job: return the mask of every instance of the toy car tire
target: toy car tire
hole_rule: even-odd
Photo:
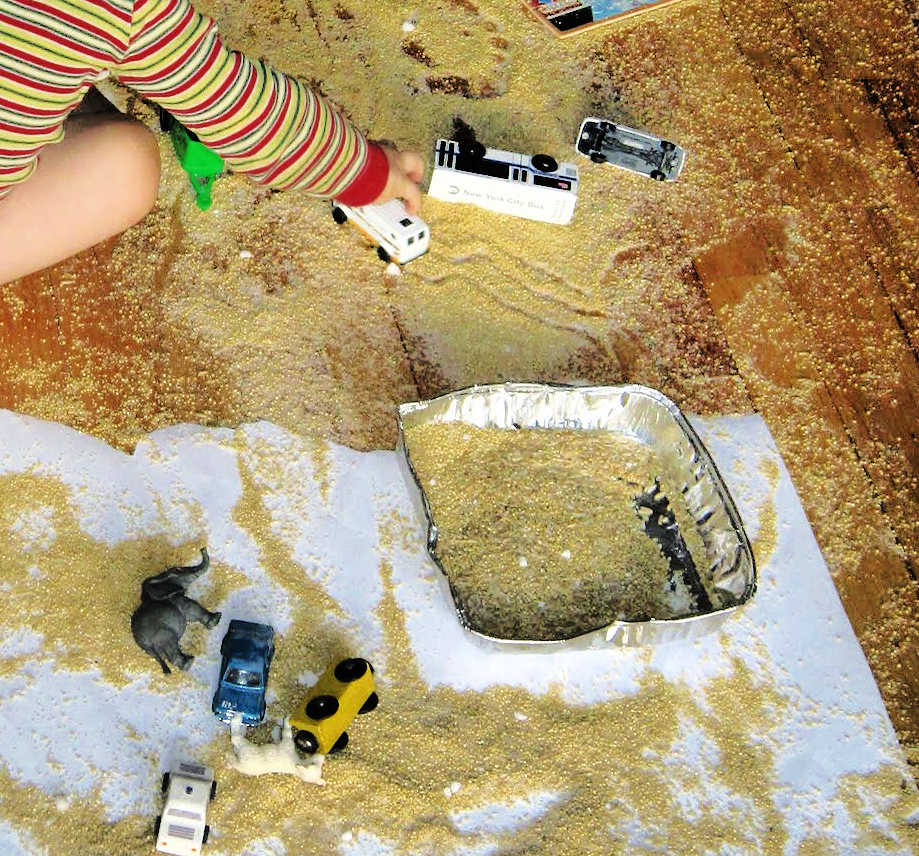
[[[391,259],[389,253],[381,246],[377,246],[377,254],[381,261],[388,263]]]
[[[209,829],[210,829],[209,825],[205,825],[204,831],[202,839],[202,844],[203,844],[207,842],[209,837]]]
[[[340,208],[336,206],[332,208],[332,218],[339,226],[347,222],[348,218],[344,211]]]
[[[161,784],[161,789],[162,793],[166,793],[169,787],[170,778],[170,774],[168,771],[163,773]]]
[[[347,746],[349,739],[346,731],[342,733],[333,745],[329,750],[329,754],[340,752]]]
[[[307,730],[298,730],[294,736],[294,743],[297,749],[306,754],[311,755],[318,751],[318,741],[314,734]]]
[[[459,143],[459,148],[460,154],[473,158],[477,160],[484,158],[486,151],[486,147],[481,143],[477,141]]]
[[[153,835],[154,839],[157,839],[160,831],[162,816],[158,814],[154,822]]]
[[[361,678],[367,671],[369,667],[372,672],[372,667],[368,661],[362,658],[349,658],[339,662],[334,669],[334,675],[337,680],[343,683],[349,683]]]
[[[669,141],[663,140],[660,142],[660,146],[663,151],[668,152],[675,150],[675,144]]]
[[[664,181],[665,177],[664,173],[659,170],[654,170],[650,173],[650,177],[656,181]]]
[[[532,156],[531,161],[534,168],[542,172],[555,172],[558,168],[558,162],[550,156],[545,154],[537,154]]]
[[[595,163],[604,163],[607,161],[607,157],[603,154],[599,152],[592,152],[589,156],[591,161]]]
[[[358,711],[358,714],[364,714],[375,710],[379,703],[379,698],[376,692],[372,692]]]
[[[311,699],[307,704],[305,708],[305,712],[308,717],[316,721],[321,721],[334,715],[339,710],[339,704],[337,699],[331,695],[320,695]]]
[[[214,800],[217,792],[217,781],[213,779],[211,786],[209,800],[212,801]]]

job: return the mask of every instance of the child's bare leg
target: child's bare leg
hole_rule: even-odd
[[[122,118],[96,114],[75,118],[66,124],[67,134],[62,142],[43,149],[36,171],[26,182],[15,187],[0,205],[0,284],[49,266],[124,230],[144,217],[153,206],[158,189],[160,162],[154,135],[140,123]]]

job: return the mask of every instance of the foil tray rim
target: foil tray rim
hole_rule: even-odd
[[[420,500],[428,527],[427,552],[440,571],[441,582],[463,629],[479,642],[507,650],[550,653],[562,650],[579,650],[597,647],[651,645],[695,638],[712,632],[753,597],[757,586],[757,573],[753,550],[732,497],[709,452],[680,408],[668,397],[654,388],[638,384],[602,385],[576,385],[552,382],[506,382],[491,384],[476,384],[430,398],[400,404],[397,409],[399,440],[397,448],[416,496]],[[427,498],[413,465],[405,440],[405,417],[442,403],[471,395],[490,393],[549,393],[573,395],[620,396],[624,393],[635,394],[651,399],[673,417],[716,481],[719,493],[750,566],[750,577],[744,593],[738,602],[706,613],[680,617],[631,621],[615,620],[599,628],[565,639],[541,640],[499,638],[485,634],[470,626],[455,599],[446,570],[432,548],[437,538],[437,528]]]

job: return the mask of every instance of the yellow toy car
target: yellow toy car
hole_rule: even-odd
[[[290,719],[294,742],[298,749],[307,754],[327,754],[341,751],[348,744],[348,736],[345,730],[356,716],[374,710],[379,702],[373,678],[374,669],[370,662],[362,658],[347,658],[328,668]]]

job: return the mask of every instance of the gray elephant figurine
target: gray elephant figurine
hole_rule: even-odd
[[[132,615],[131,628],[136,643],[146,652],[156,659],[165,674],[171,673],[167,660],[182,670],[188,669],[194,658],[180,650],[179,643],[189,621],[196,621],[212,629],[221,619],[221,612],[210,612],[185,594],[188,585],[209,568],[209,557],[206,548],[201,548],[202,559],[199,564],[187,567],[172,567],[161,573],[147,578],[142,583],[141,604]]]

